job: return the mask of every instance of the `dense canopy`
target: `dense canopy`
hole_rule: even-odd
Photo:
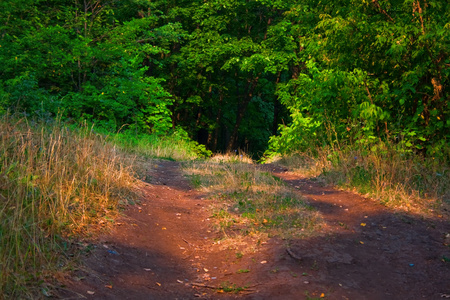
[[[450,136],[449,78],[450,72],[450,3],[446,0],[367,0],[363,1],[309,0],[204,0],[182,1],[166,0],[1,0],[0,5],[0,110],[23,111],[46,118],[59,114],[66,120],[89,120],[110,131],[125,130],[142,133],[163,134],[170,130],[183,130],[213,151],[243,149],[258,155],[269,148],[271,152],[290,152],[337,142],[355,143],[371,147],[379,141],[393,142],[403,151],[419,151],[429,155],[448,155]]]

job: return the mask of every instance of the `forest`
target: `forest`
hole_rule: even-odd
[[[205,1],[83,0],[63,1],[5,0],[0,3],[0,111],[18,111],[48,119],[60,115],[64,120],[75,122],[86,120],[108,131],[163,135],[173,130],[186,132],[190,137],[212,151],[228,152],[241,149],[260,158],[267,149],[271,153],[286,153],[339,142],[370,147],[380,142],[392,143],[398,150],[406,153],[417,152],[431,156],[448,156],[450,127],[449,88],[450,60],[450,4],[446,1],[394,0],[350,1],[248,1],[226,0]]]
[[[446,0],[161,0],[0,0],[0,298],[34,299],[56,295],[58,274],[75,270],[78,258],[92,250],[91,237],[113,226],[126,208],[142,201],[142,186],[167,173],[185,172],[176,178],[190,178],[192,187],[211,191],[209,199],[224,209],[211,213],[226,233],[239,222],[244,239],[254,233],[292,238],[291,233],[302,235],[301,229],[318,230],[324,216],[287,187],[287,183],[270,170],[290,170],[297,176],[307,176],[312,184],[329,184],[367,197],[400,215],[399,224],[431,220],[443,228],[437,248],[450,245],[447,221],[450,215],[450,2]],[[436,264],[449,262],[448,251],[439,254]],[[370,230],[370,223],[355,221],[357,230]],[[339,228],[346,231],[349,227],[341,221]]]

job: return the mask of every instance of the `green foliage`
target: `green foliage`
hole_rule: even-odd
[[[161,85],[163,79],[147,75],[148,67],[145,63],[149,55],[164,53],[164,44],[180,38],[178,24],[167,24],[160,27],[156,26],[157,17],[153,16],[119,22],[116,18],[116,14],[122,15],[124,7],[98,1],[91,0],[81,3],[77,1],[69,3],[54,0],[51,4],[51,10],[46,9],[49,3],[38,1],[24,1],[19,5],[7,0],[9,7],[0,13],[2,24],[0,40],[0,57],[5,65],[2,72],[1,92],[3,109],[10,107],[32,113],[41,110],[55,114],[61,111],[66,118],[95,120],[107,129],[116,130],[125,124],[142,132],[155,132],[162,133],[168,130],[172,125],[169,107],[173,101],[171,96]]]
[[[214,151],[219,150],[231,151],[242,148],[255,153],[265,150],[270,135],[271,152],[286,152],[343,143],[356,143],[371,149],[377,141],[393,141],[402,152],[419,152],[429,155],[448,153],[450,131],[449,84],[450,4],[443,1],[401,0],[354,1],[347,3],[328,0],[284,1],[150,1],[130,0],[106,2],[98,0],[74,1],[20,1],[6,0],[1,3],[0,20],[0,111],[12,108],[30,113],[55,114],[62,111],[64,117],[77,120],[88,119],[112,131],[125,127],[134,131],[160,134],[178,126],[182,127],[191,137]]]
[[[448,1],[400,0],[346,1],[320,0],[268,0],[248,1],[226,0],[196,1],[130,0],[113,1],[93,0],[1,0],[0,6],[0,115],[10,110],[36,116],[49,123],[57,114],[74,125],[86,121],[125,149],[146,155],[174,159],[191,159],[210,156],[212,152],[245,150],[258,155],[269,147],[267,155],[305,151],[315,154],[332,149],[325,157],[328,164],[335,168],[343,167],[351,156],[341,155],[340,151],[360,151],[358,156],[385,158],[392,162],[389,150],[397,154],[400,161],[417,153],[434,158],[445,164],[450,160],[450,33],[450,5]],[[349,165],[341,182],[358,186],[365,191],[378,185],[389,176],[374,161],[371,165]],[[437,170],[435,175],[417,174],[408,179],[408,191],[415,188],[423,194],[426,186],[449,176]],[[40,179],[36,172],[20,177],[17,166],[10,165],[5,178],[31,189]],[[254,203],[236,196],[237,208],[243,210],[248,220],[264,221],[255,214]],[[275,211],[294,204],[287,198],[275,199],[269,197]],[[418,169],[437,166],[413,162]],[[281,224],[273,213],[274,222],[263,226]],[[89,180],[95,188],[100,181]],[[234,159],[238,164],[243,159],[235,155]],[[37,198],[43,191],[33,190]]]
[[[200,158],[206,158],[212,155],[211,151],[207,150],[205,146],[190,139],[185,131],[180,128],[163,136],[155,134],[141,134],[128,130],[124,132],[120,132],[115,134],[111,134],[106,131],[103,133],[110,134],[110,139],[116,144],[126,150],[141,155],[157,158],[162,158],[176,160],[188,160]]]
[[[290,110],[293,123],[280,128],[281,136],[271,138],[271,146],[274,152],[288,152],[340,142],[355,142],[371,148],[378,139],[395,141],[401,151],[422,150],[430,155],[448,155],[450,131],[448,99],[449,66],[447,59],[450,50],[448,33],[449,5],[439,2],[404,1],[395,4],[390,1],[358,2],[343,6],[339,3],[308,1],[289,10],[285,16],[293,22],[303,21],[286,33],[300,37],[301,56],[303,72],[286,83],[278,85],[277,93],[282,101]]]

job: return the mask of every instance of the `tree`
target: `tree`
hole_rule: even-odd
[[[299,24],[291,34],[302,37],[299,42],[303,48],[302,60],[306,66],[301,74],[285,85],[280,86],[279,93],[286,105],[290,108],[293,121],[288,127],[282,128],[282,136],[272,139],[272,146],[282,151],[288,151],[309,146],[311,141],[327,142],[328,137],[323,135],[328,127],[332,127],[338,139],[347,140],[355,138],[358,143],[369,144],[377,140],[397,138],[402,148],[426,149],[431,155],[448,146],[450,124],[446,121],[449,117],[448,96],[449,71],[448,58],[449,50],[448,17],[449,5],[440,1],[387,1],[355,2],[350,5],[334,1],[309,1],[291,9],[287,15],[290,20]]]

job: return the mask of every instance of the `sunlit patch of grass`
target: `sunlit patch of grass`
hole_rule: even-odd
[[[104,138],[92,132],[91,128],[85,127],[78,130],[71,130],[62,124],[56,123],[52,126],[35,124],[25,119],[18,119],[5,115],[0,120],[0,285],[0,294],[9,299],[34,298],[38,295],[51,296],[51,286],[47,280],[64,268],[68,268],[68,260],[77,246],[70,243],[71,237],[90,232],[90,228],[103,228],[114,222],[114,218],[118,213],[119,201],[130,201],[136,198],[137,181],[131,169],[133,158],[122,154],[117,148],[106,142]]]
[[[249,273],[251,271],[248,269],[240,269],[236,272],[239,274],[245,273]]]
[[[309,178],[319,178],[343,188],[354,191],[377,200],[389,207],[424,215],[434,214],[439,216],[447,214],[450,209],[450,165],[444,158],[426,158],[410,153],[401,153],[391,148],[387,145],[379,145],[376,151],[349,148],[337,149],[328,148],[316,149],[314,156],[304,153],[298,153],[276,159],[275,163],[285,166],[295,173]]]
[[[311,235],[321,225],[321,220],[318,214],[304,199],[285,184],[268,172],[262,171],[257,165],[240,162],[226,163],[227,158],[213,159],[205,162],[194,162],[187,164],[185,168],[186,172],[192,176],[195,185],[208,194],[214,203],[211,207],[212,215],[218,230],[223,232],[228,239],[232,238],[237,239],[247,236],[257,236],[262,239],[261,234],[267,235],[263,240],[270,236],[280,236],[284,238],[301,237]]]
[[[187,133],[180,129],[179,130],[163,136],[155,134],[134,134],[130,131],[113,134],[107,133],[109,140],[125,150],[139,155],[154,158],[159,158],[171,160],[186,160],[209,157],[212,153],[202,145],[192,140],[188,137]]]
[[[221,292],[230,293],[238,293],[246,290],[247,288],[248,290],[248,286],[239,286],[233,283],[228,282],[230,281],[226,281],[221,283],[219,288],[217,289]]]
[[[210,158],[210,161],[220,163],[240,163],[253,164],[254,162],[250,156],[244,152],[240,151],[235,153],[221,154],[216,154]]]

